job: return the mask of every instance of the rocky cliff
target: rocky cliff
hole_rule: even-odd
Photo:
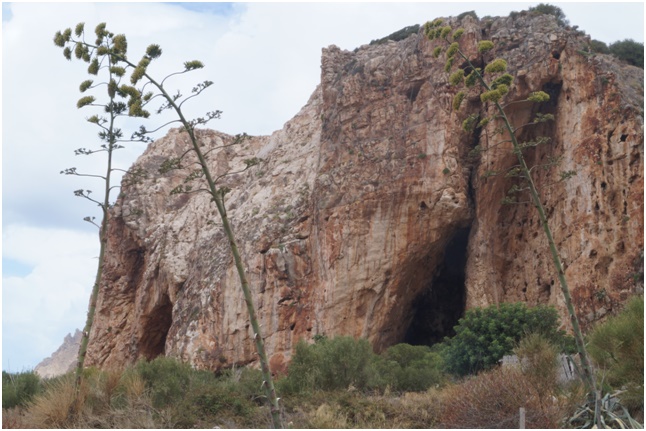
[[[340,334],[369,338],[377,352],[397,342],[432,343],[447,335],[466,308],[510,301],[553,304],[566,316],[562,298],[535,209],[527,204],[503,206],[500,202],[514,181],[502,176],[484,178],[487,170],[503,171],[514,164],[514,156],[506,146],[494,146],[493,126],[470,134],[461,130],[465,116],[483,109],[474,92],[462,112],[452,111],[451,102],[456,90],[448,85],[443,62],[431,56],[436,43],[414,34],[405,40],[344,51],[332,46],[322,51],[321,82],[302,111],[271,136],[251,137],[238,147],[225,147],[234,138],[208,129],[200,132],[201,143],[209,152],[211,167],[230,189],[226,203],[249,275],[274,372],[284,368],[298,339]],[[467,29],[461,43],[477,63],[503,56],[516,77],[507,100],[522,100],[530,91],[543,90],[553,97],[541,110],[555,115],[555,121],[521,133],[550,136],[550,143],[527,151],[528,162],[538,164],[557,156],[562,158],[560,170],[577,170],[577,176],[559,183],[559,170],[536,170],[536,180],[566,267],[567,275],[584,327],[614,309],[639,288],[643,243],[643,70],[617,63],[612,57],[580,53],[590,39],[579,32],[558,25],[553,17],[521,15],[479,21],[468,15],[458,24]],[[188,170],[159,174],[163,160],[181,155],[189,148],[187,136],[175,129],[150,146],[132,168],[149,172],[140,182],[127,175],[110,224],[107,261],[88,352],[87,365],[116,366],[160,355],[174,356],[208,369],[256,361],[245,307],[231,256],[215,211],[206,194],[169,194],[190,174]],[[515,126],[527,123],[538,107],[520,102],[508,109]],[[495,41],[497,49],[483,59],[470,47],[483,38]],[[251,156],[263,159],[257,167],[235,174]],[[477,145],[490,149],[474,160],[468,153]]]
[[[37,365],[34,370],[40,377],[45,378],[57,377],[73,370],[77,360],[82,335],[81,331],[77,329],[74,334],[68,334],[64,339],[62,344],[50,357],[46,358]]]

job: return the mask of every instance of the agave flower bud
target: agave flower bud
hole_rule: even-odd
[[[185,69],[186,71],[203,68],[204,66],[202,62],[198,60],[192,60],[194,61],[189,61],[184,63]]]
[[[105,22],[97,25],[95,29],[95,33],[97,37],[102,39],[106,34],[105,27],[106,29],[106,24]]]
[[[423,28],[423,32],[426,37],[430,40],[434,40],[434,29],[432,24],[429,20],[424,24]]]
[[[502,72],[506,71],[507,66],[507,62],[503,59],[498,58],[494,60],[485,67],[485,72],[493,74],[494,73]]]
[[[146,51],[146,55],[147,55],[152,59],[158,58],[162,53],[162,51],[159,45],[155,44],[150,44],[152,45],[149,45]]]
[[[458,28],[453,34],[453,38],[455,41],[459,40],[462,35],[463,35],[465,31],[464,28]]]
[[[80,23],[78,23],[75,28],[75,35],[79,38],[82,34],[84,30],[84,23],[82,22]]]
[[[538,91],[530,94],[527,100],[534,102],[540,103],[541,102],[545,102],[550,100],[550,96],[546,93],[542,91]]]
[[[113,47],[116,52],[116,53],[120,54],[125,55],[127,51],[127,41],[126,36],[122,34],[119,34],[114,37],[113,42]]]
[[[457,52],[459,48],[459,44],[457,42],[453,42],[448,48],[446,52],[446,56],[449,58],[454,57],[454,56]]]
[[[497,102],[502,98],[503,94],[502,94],[497,90],[491,90],[486,92],[482,93],[480,97],[482,102],[492,102],[496,103]]]
[[[71,28],[68,28],[63,32],[63,36],[65,40],[65,42],[69,42],[71,38],[72,31]]]
[[[118,77],[122,77],[126,72],[126,71],[123,67],[117,66],[112,66],[109,71]]]
[[[453,64],[455,57],[449,57],[446,62],[445,65],[445,69],[444,69],[446,73],[449,73]]]
[[[461,91],[456,94],[453,100],[452,106],[454,110],[458,111],[465,96],[465,93]]]
[[[77,59],[81,59],[84,53],[84,48],[82,44],[80,43],[76,43],[75,48],[75,55]]]
[[[94,96],[85,96],[78,100],[77,104],[77,108],[79,108],[79,109],[83,107],[91,104],[96,100]]]
[[[90,64],[90,65],[88,68],[88,73],[93,75],[97,75],[99,70],[99,63],[97,58],[94,58]]]
[[[464,81],[464,70],[462,69],[458,69],[457,71],[450,75],[449,80],[450,84],[454,86],[456,86],[460,84]]]
[[[60,31],[57,31],[55,35],[53,40],[54,40],[55,45],[60,47],[64,47],[65,43],[65,39]]]
[[[494,45],[492,41],[487,40],[483,40],[478,43],[478,52],[483,53],[492,49],[493,49]]]
[[[465,85],[468,87],[472,87],[477,83],[478,75],[478,74],[481,70],[477,68],[471,72],[465,79]]]
[[[92,80],[86,80],[81,83],[79,88],[80,92],[84,92],[91,87],[91,86],[93,82]]]

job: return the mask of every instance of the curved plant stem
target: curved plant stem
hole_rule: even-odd
[[[593,372],[577,316],[570,293],[561,259],[548,222],[545,210],[532,177],[530,169],[527,165],[520,146],[515,134],[515,130],[512,126],[503,108],[498,101],[494,103],[509,135],[523,175],[527,182],[533,203],[538,212],[542,227],[547,238],[552,259],[560,284],[561,289],[567,308],[583,370],[582,380],[589,393],[593,394],[595,399],[595,406],[599,405],[599,397]],[[462,51],[458,49],[457,53],[465,60],[475,73],[482,87],[488,91],[492,90],[482,76]],[[599,416],[595,415],[597,424],[600,428]]]
[[[254,334],[254,338],[264,380],[263,385],[269,404],[274,428],[283,428],[280,413],[279,400],[277,396],[270,370],[260,326],[257,318],[249,284],[232,227],[228,218],[224,202],[224,192],[218,188],[208,166],[205,156],[200,147],[193,127],[185,118],[180,108],[162,86],[147,74],[145,74],[146,78],[158,89],[170,105],[174,109],[190,138],[191,142],[208,185],[209,193],[216,205],[232,253],[249,314],[250,321]],[[129,63],[126,59],[121,60]]]

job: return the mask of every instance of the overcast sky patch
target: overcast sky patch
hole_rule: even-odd
[[[176,5],[188,10],[193,11],[200,13],[208,13],[218,15],[226,16],[230,15],[234,13],[234,3],[230,2],[169,2],[169,4]]]
[[[2,5],[2,22],[6,22],[11,20],[12,16],[13,16],[11,8],[11,3],[3,2]]]

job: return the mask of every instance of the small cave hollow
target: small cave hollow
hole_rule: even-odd
[[[465,281],[466,256],[470,227],[458,230],[447,244],[442,262],[438,266],[433,276],[429,279],[421,292],[413,301],[411,313],[413,317],[402,342],[414,345],[431,345],[441,342],[446,336],[450,337],[455,334],[454,328],[460,318],[464,315],[466,302]]]
[[[159,302],[144,319],[143,326],[143,333],[140,342],[140,354],[149,361],[165,354],[165,346],[168,333],[172,324],[172,310],[173,306],[168,296],[164,294]]]

